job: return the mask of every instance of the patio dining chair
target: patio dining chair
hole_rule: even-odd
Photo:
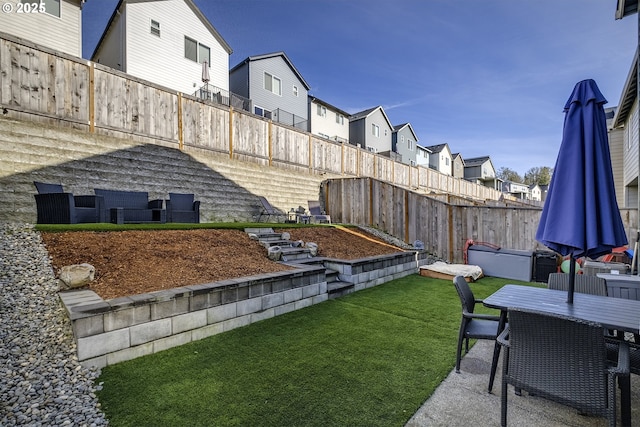
[[[610,425],[616,426],[616,378],[620,384],[622,405],[630,405],[629,360],[629,349],[625,342],[619,342],[618,359],[612,363],[607,358],[607,350],[603,327],[599,324],[565,316],[526,310],[508,309],[509,326],[498,338],[498,342],[505,347],[502,381],[501,406],[501,426],[507,426],[508,401],[507,394],[509,385],[546,399],[575,408],[581,413],[606,417]]]
[[[576,274],[574,285],[575,292],[583,293],[602,296],[607,296],[607,287],[606,280],[594,275],[590,275]],[[548,279],[548,289],[563,290],[565,291],[569,289],[570,274],[564,273],[550,273]]]
[[[459,275],[454,277],[453,281],[461,302],[462,308],[462,316],[457,346],[456,361],[455,372],[460,373],[460,368],[462,353],[462,346],[464,341],[465,347],[465,354],[469,351],[469,339],[482,339],[495,341],[499,333],[499,323],[500,317],[496,315],[474,313],[476,303],[482,303],[482,300],[476,299],[471,289],[463,276]],[[489,386],[487,391],[491,392],[495,376],[500,349],[496,342],[492,363]]]

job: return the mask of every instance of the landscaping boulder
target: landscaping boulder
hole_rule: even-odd
[[[281,247],[276,245],[277,246],[272,246],[268,248],[268,258],[274,261],[278,261],[281,259],[282,255],[282,249]]]
[[[58,277],[61,283],[61,287],[64,289],[72,289],[85,286],[95,279],[95,267],[87,263],[83,263],[81,264],[76,264],[62,267],[59,272]]]
[[[310,250],[310,254],[313,258],[314,257],[317,255],[318,251],[318,246],[316,243],[312,242],[307,242],[305,246],[306,248]]]

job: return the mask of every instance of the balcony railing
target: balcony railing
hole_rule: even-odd
[[[217,87],[213,85],[208,84],[203,86],[194,93],[195,96],[201,99],[213,102],[219,104],[233,107],[235,109],[241,109],[247,111],[252,112],[252,103],[250,99],[242,97],[242,96]]]

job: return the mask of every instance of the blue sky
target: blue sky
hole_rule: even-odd
[[[636,15],[615,21],[616,0],[537,0],[533,1],[487,0],[195,0],[196,4],[233,49],[230,68],[249,56],[284,51],[311,87],[310,93],[350,113],[381,105],[394,125],[410,121],[422,146],[446,143],[464,158],[490,155],[496,169],[507,167],[523,174],[532,167],[554,166],[562,136],[564,105],[577,81],[594,78],[611,107],[618,104],[638,40]],[[83,57],[89,58],[118,0],[93,0],[86,3],[83,10]]]

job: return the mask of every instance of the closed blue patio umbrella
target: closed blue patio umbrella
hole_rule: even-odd
[[[565,116],[562,141],[537,232],[536,239],[541,243],[564,256],[569,255],[571,259],[571,273],[568,299],[567,303],[572,303],[575,283],[575,259],[582,257],[597,257],[611,252],[613,248],[623,246],[628,243],[616,199],[608,140],[605,115],[603,105],[607,102],[594,80],[590,79],[577,83],[564,108]]]

